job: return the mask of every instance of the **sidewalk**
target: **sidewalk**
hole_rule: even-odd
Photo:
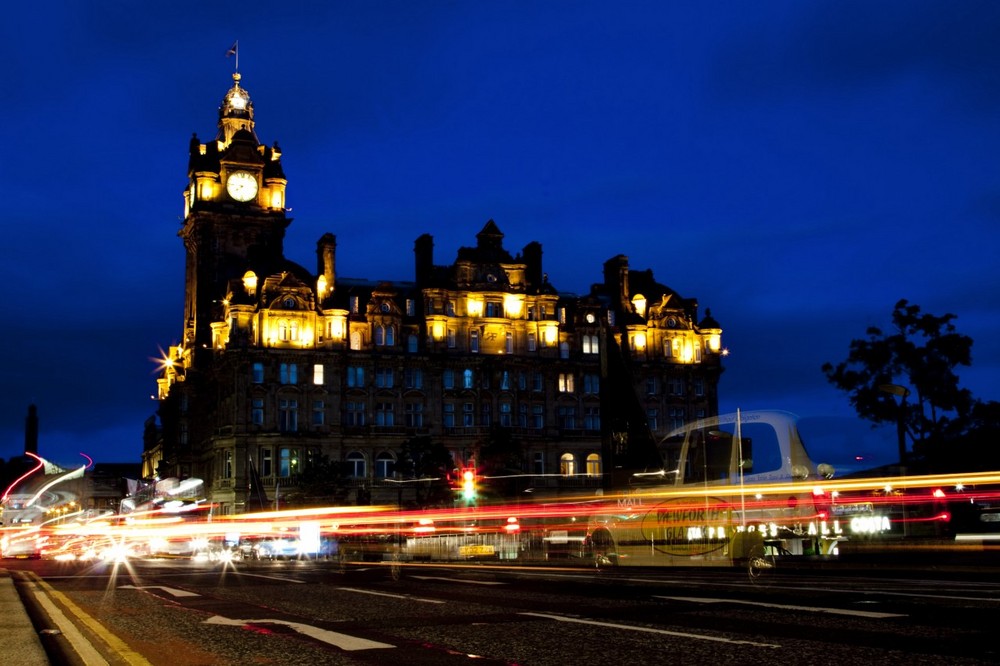
[[[0,569],[0,661],[6,666],[47,666],[50,662],[43,648],[40,640],[19,595],[9,571],[5,569]]]

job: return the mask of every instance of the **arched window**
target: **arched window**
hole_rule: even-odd
[[[575,458],[572,453],[568,453],[561,454],[560,461],[560,474],[567,476],[573,476],[576,472]]]
[[[289,322],[284,319],[279,321],[278,329],[279,327],[279,339],[283,341],[289,340]]]
[[[395,344],[394,327],[388,325],[385,329],[385,346],[394,346]]]
[[[384,335],[385,329],[381,326],[376,326],[374,329],[374,344],[377,346],[382,346],[385,344],[384,339]]]
[[[360,332],[355,331],[350,333],[350,346],[351,350],[361,350],[361,340],[362,340]]]
[[[473,388],[473,371],[470,369],[465,369],[463,373],[463,388],[469,389]]]
[[[586,472],[588,476],[601,476],[601,462],[600,455],[596,453],[590,453],[586,459]]]
[[[375,462],[375,476],[379,478],[388,478],[393,476],[394,472],[395,459],[391,453],[387,452],[382,452],[377,455]]]
[[[348,476],[356,478],[362,478],[366,477],[366,463],[364,455],[357,451],[352,451],[346,455],[347,470]]]

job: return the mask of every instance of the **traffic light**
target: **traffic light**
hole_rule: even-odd
[[[475,499],[476,495],[476,473],[474,468],[466,468],[462,471],[461,480],[461,484],[462,497],[467,501],[471,501]]]

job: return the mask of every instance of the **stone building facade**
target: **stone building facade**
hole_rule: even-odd
[[[192,136],[183,225],[179,233],[186,249],[185,299],[182,343],[168,349],[158,381],[159,418],[147,421],[143,461],[145,476],[204,478],[210,499],[224,513],[240,513],[292,497],[310,468],[338,469],[339,500],[354,504],[419,499],[419,478],[431,476],[400,459],[416,446],[445,448],[452,459],[439,470],[475,465],[488,488],[490,470],[518,480],[518,492],[606,486],[613,467],[649,467],[633,455],[644,432],[652,443],[682,423],[718,413],[717,387],[722,368],[721,327],[708,315],[698,320],[698,303],[657,282],[649,270],[633,271],[625,255],[610,257],[589,294],[560,293],[543,273],[541,244],[530,242],[514,255],[504,246],[504,234],[491,219],[449,264],[436,264],[433,238],[425,233],[414,241],[414,278],[411,282],[347,279],[337,276],[335,235],[327,234],[318,240],[315,273],[284,258],[283,241],[286,228],[285,179],[278,145],[266,146],[257,139],[252,102],[237,73],[220,106],[217,137],[206,144]],[[486,468],[487,453],[503,451],[504,464]]]

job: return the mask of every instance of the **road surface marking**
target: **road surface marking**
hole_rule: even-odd
[[[446,603],[445,601],[426,598],[415,597],[407,595],[389,593],[346,587],[339,587],[338,590],[360,593],[378,596],[382,596],[421,602],[428,603],[442,604]]]
[[[124,585],[120,585],[118,589],[134,589],[138,590],[155,589],[160,589],[176,597],[195,597],[200,596],[199,594],[181,589],[158,585],[144,586]]]
[[[564,622],[581,624],[634,631],[716,642],[771,648],[780,648],[780,645],[714,636],[635,626],[549,614],[529,612],[523,612],[518,614]]]
[[[237,572],[231,572],[236,575],[250,577],[256,577],[300,584],[304,584],[305,581],[287,577],[249,573],[236,571]]]
[[[150,662],[114,634],[109,631],[98,621],[89,615],[75,604],[64,594],[54,589],[33,572],[28,572],[29,580],[28,584],[33,594],[70,642],[73,648],[86,664],[100,665],[108,663],[96,650],[90,642],[63,613],[51,599],[55,599],[81,623],[107,645],[118,657],[131,666],[152,666]],[[35,585],[43,591],[35,589]]]
[[[780,609],[832,614],[837,614],[861,617],[879,619],[899,617],[906,617],[906,614],[876,612],[824,607],[817,607],[767,603],[741,600],[737,599],[721,599],[666,596],[654,595],[654,598],[709,604],[720,603],[728,603]]]
[[[506,585],[506,583],[498,581],[484,581],[460,579],[445,577],[412,575],[411,578],[426,580],[439,580],[451,582],[478,585]]]
[[[383,648],[393,648],[393,645],[327,630],[301,623],[276,619],[261,618],[257,619],[232,619],[219,616],[214,616],[205,621],[205,623],[218,625],[235,626],[270,624],[278,624],[287,626],[302,634],[340,648],[346,651],[352,651]]]

